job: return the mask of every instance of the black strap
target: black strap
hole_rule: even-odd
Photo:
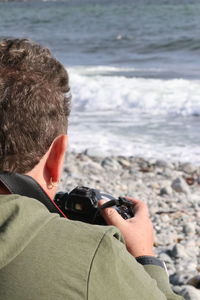
[[[136,257],[137,262],[143,265],[156,265],[161,267],[165,269],[165,267],[163,261],[162,261],[159,259],[153,256],[138,256],[140,257]]]
[[[17,174],[19,173],[0,172],[0,181],[8,190],[11,194],[16,194],[29,197],[37,200],[44,204],[48,209],[50,212],[55,213],[59,213],[63,218],[63,215],[60,210],[59,210],[55,204],[48,196],[37,182],[31,177],[27,175]]]

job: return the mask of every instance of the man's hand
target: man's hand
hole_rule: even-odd
[[[132,201],[133,205],[134,217],[126,220],[122,218],[114,208],[108,208],[102,209],[102,215],[108,225],[113,225],[117,227],[121,232],[125,240],[126,245],[127,249],[134,257],[143,256],[154,256],[153,245],[154,240],[153,233],[153,227],[151,221],[149,217],[148,209],[146,204],[139,200],[127,197],[128,200]],[[103,200],[99,201],[99,206],[100,206],[107,201]]]

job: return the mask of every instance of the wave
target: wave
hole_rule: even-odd
[[[77,152],[82,152],[89,149],[93,153],[102,156],[118,155],[131,156],[136,156],[145,158],[149,159],[153,158],[165,160],[175,162],[179,161],[184,162],[188,162],[193,163],[200,166],[200,159],[199,155],[200,147],[198,146],[190,145],[178,146],[174,143],[173,147],[166,144],[158,143],[151,143],[147,140],[142,139],[141,142],[131,141],[130,137],[126,138],[120,137],[110,134],[104,130],[95,132],[90,131],[82,130],[73,126],[70,136],[70,150]]]
[[[119,72],[117,68],[107,67],[98,67],[96,68],[85,68],[85,71],[73,68],[69,70],[73,99],[73,108],[75,111],[94,112],[107,112],[105,111],[122,112],[139,114],[156,115],[185,116],[200,116],[200,80],[172,79],[168,80],[137,78],[129,78],[122,76],[115,76],[115,72]],[[103,72],[113,72],[111,76],[106,76],[98,75],[98,72]]]
[[[93,66],[85,68],[86,67],[81,66],[70,70],[72,74],[76,72],[76,73],[86,75],[101,75],[105,74],[109,75],[110,74],[114,75],[116,73],[123,72],[127,73],[128,72],[132,72],[136,71],[136,68],[120,68],[112,66]]]
[[[184,37],[186,38],[181,38],[173,40],[167,42],[165,41],[158,43],[152,43],[148,45],[146,45],[146,47],[141,48],[141,53],[161,52],[165,52],[165,51],[169,52],[178,51],[183,51],[183,49],[191,51],[199,51],[200,49],[200,39],[194,38],[188,38]]]

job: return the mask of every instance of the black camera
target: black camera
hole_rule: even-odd
[[[101,215],[101,210],[107,207],[114,207],[117,211],[124,219],[128,219],[134,216],[133,210],[133,206],[132,202],[125,198],[121,197],[117,199],[109,194],[102,192],[98,190],[82,186],[78,186],[69,193],[60,192],[56,194],[54,201],[59,208],[69,219],[76,220],[92,224],[106,225],[105,221]],[[98,200],[103,199],[107,200],[99,209],[98,205]]]

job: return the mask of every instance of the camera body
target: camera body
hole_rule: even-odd
[[[133,217],[133,206],[131,202],[125,198],[120,197],[117,199],[111,195],[100,191],[99,190],[83,186],[78,186],[69,193],[60,192],[56,194],[54,201],[59,208],[69,219],[76,220],[92,224],[105,225],[107,224],[101,215],[100,210],[108,207],[114,207],[121,216],[126,219]],[[99,208],[98,203],[99,199],[104,199],[108,201],[104,205]]]

